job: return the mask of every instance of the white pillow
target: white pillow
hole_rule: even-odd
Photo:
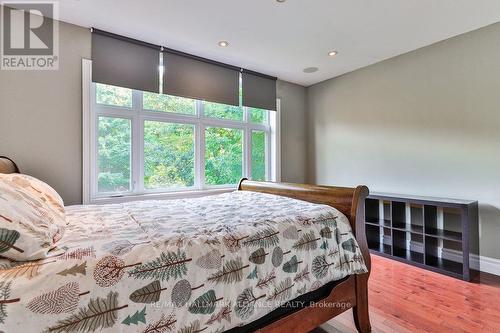
[[[19,261],[32,260],[46,258],[48,253],[62,237],[66,223],[63,201],[54,189],[45,183],[33,177],[20,174],[0,174],[0,256]]]

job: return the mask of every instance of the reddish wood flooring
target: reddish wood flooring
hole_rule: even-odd
[[[466,282],[377,256],[372,254],[372,272],[369,284],[369,297],[371,322],[374,333],[443,332],[461,333],[489,332],[494,333],[500,332],[500,277],[488,274],[482,273],[471,283]],[[356,332],[352,319],[352,312],[348,311],[325,325],[315,333],[323,332],[346,333]]]

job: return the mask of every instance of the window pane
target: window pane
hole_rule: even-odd
[[[251,151],[251,166],[252,176],[251,176],[253,180],[258,180],[262,181],[266,180],[266,133],[263,131],[252,131],[252,135],[251,144],[252,144]]]
[[[101,104],[113,106],[127,107],[130,108],[132,107],[132,91],[131,89],[113,86],[96,83],[96,100],[97,104]]]
[[[205,116],[209,117],[223,119],[236,120],[243,121],[243,108],[241,107],[234,106],[216,103],[207,102],[203,102],[204,108],[204,112]]]
[[[196,115],[196,101],[192,99],[161,94],[157,94],[148,92],[143,92],[143,108],[148,110],[157,111],[177,113]]]
[[[144,128],[144,186],[148,189],[178,187],[188,187],[194,185],[194,126],[192,125],[169,123],[150,121],[145,121]]]
[[[242,175],[242,144],[243,130],[235,129],[208,127],[205,131],[205,183],[209,185],[237,184]]]
[[[263,124],[268,124],[268,110],[253,108],[248,108],[249,114],[250,122],[254,123]]]
[[[105,117],[99,117],[98,132],[98,192],[121,192],[130,190],[130,172],[131,150],[131,121],[128,119]]]

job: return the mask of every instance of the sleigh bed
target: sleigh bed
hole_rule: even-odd
[[[175,332],[184,333],[207,332],[307,332],[352,307],[356,326],[360,332],[370,332],[368,312],[367,283],[370,270],[370,260],[363,228],[364,199],[368,194],[367,187],[347,188],[249,181],[244,179],[238,184],[238,191],[215,196],[193,199],[133,202],[123,204],[63,207],[57,193],[43,182],[21,174],[13,162],[0,158],[0,309],[0,331],[9,332],[20,329],[26,332]],[[28,226],[20,216],[24,212],[34,224]],[[44,237],[38,248],[34,242]]]

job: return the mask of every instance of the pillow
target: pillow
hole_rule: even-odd
[[[46,183],[34,177],[28,175],[22,174],[9,174],[11,180],[18,185],[26,189],[36,196],[41,200],[47,203],[56,213],[60,214],[63,220],[65,220],[65,212],[64,203],[62,199],[58,193],[50,186]]]
[[[32,260],[46,258],[48,253],[62,237],[66,223],[63,201],[54,189],[45,183],[33,177],[20,174],[0,174],[0,256],[19,261]]]

